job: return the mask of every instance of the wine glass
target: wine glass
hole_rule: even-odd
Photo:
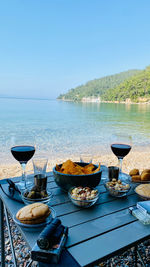
[[[26,188],[26,183],[25,170],[27,162],[32,158],[35,152],[34,138],[33,136],[23,135],[15,135],[17,136],[12,136],[11,141],[11,152],[14,158],[21,164],[22,170],[22,179],[18,184],[19,188],[22,190]]]
[[[122,171],[122,163],[124,158],[130,151],[132,147],[132,137],[130,135],[120,134],[116,134],[112,136],[111,141],[111,149],[113,153],[117,156],[118,160],[118,162],[120,170],[119,179],[123,179],[124,177]]]

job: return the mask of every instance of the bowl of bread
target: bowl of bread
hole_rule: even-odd
[[[19,210],[16,214],[13,219],[14,219],[15,223],[24,228],[28,230],[35,231],[40,229],[38,228],[42,228],[50,222],[56,215],[55,211],[52,208],[45,204],[38,202],[36,203],[35,203],[25,206]]]
[[[141,172],[140,173],[139,169],[135,169],[137,168],[133,169],[129,172],[130,177],[131,175],[132,182],[137,183],[146,183],[150,182],[150,169],[145,169]]]

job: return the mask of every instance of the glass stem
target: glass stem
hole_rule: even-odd
[[[26,163],[21,163],[22,169],[22,181],[24,182],[25,186],[26,189],[26,179],[25,175]]]
[[[123,158],[118,158],[119,167],[120,171],[121,174],[122,172],[122,166]]]

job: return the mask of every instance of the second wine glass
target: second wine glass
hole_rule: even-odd
[[[120,170],[119,179],[123,179],[122,168],[122,163],[124,158],[130,151],[132,147],[132,137],[130,135],[116,134],[112,136],[111,141],[111,149],[113,153],[117,156]]]

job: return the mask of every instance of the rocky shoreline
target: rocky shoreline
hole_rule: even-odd
[[[20,233],[16,227],[12,219],[10,219],[11,232],[12,232],[14,248],[15,248],[15,253],[17,261],[19,267],[25,267],[31,262],[30,255],[30,250],[23,239]],[[137,264],[135,262],[135,252],[134,247],[133,247],[122,254],[118,256],[112,257],[112,258],[98,264],[94,266],[97,267],[142,267],[142,265],[139,258],[138,257]],[[138,246],[139,251],[141,255],[146,267],[150,267],[150,240],[149,240],[142,243]],[[14,266],[13,261],[11,250],[11,248],[8,235],[8,230],[5,221],[5,232],[6,262],[5,260],[6,267],[12,267]],[[33,261],[31,265],[32,267],[36,267],[38,266],[37,262]],[[68,266],[63,266],[66,267],[70,267]]]
[[[57,99],[57,100],[67,102],[74,102],[89,103],[108,103],[123,104],[142,104],[142,105],[146,104],[150,104],[150,100],[144,99],[141,98],[138,102],[134,102],[129,99],[126,99],[126,101],[117,101],[119,100],[113,101],[109,101],[101,100],[100,97],[95,98],[93,97],[94,98],[89,97],[85,97],[80,100],[77,100],[75,101],[71,99],[64,99],[66,98],[61,99]]]

